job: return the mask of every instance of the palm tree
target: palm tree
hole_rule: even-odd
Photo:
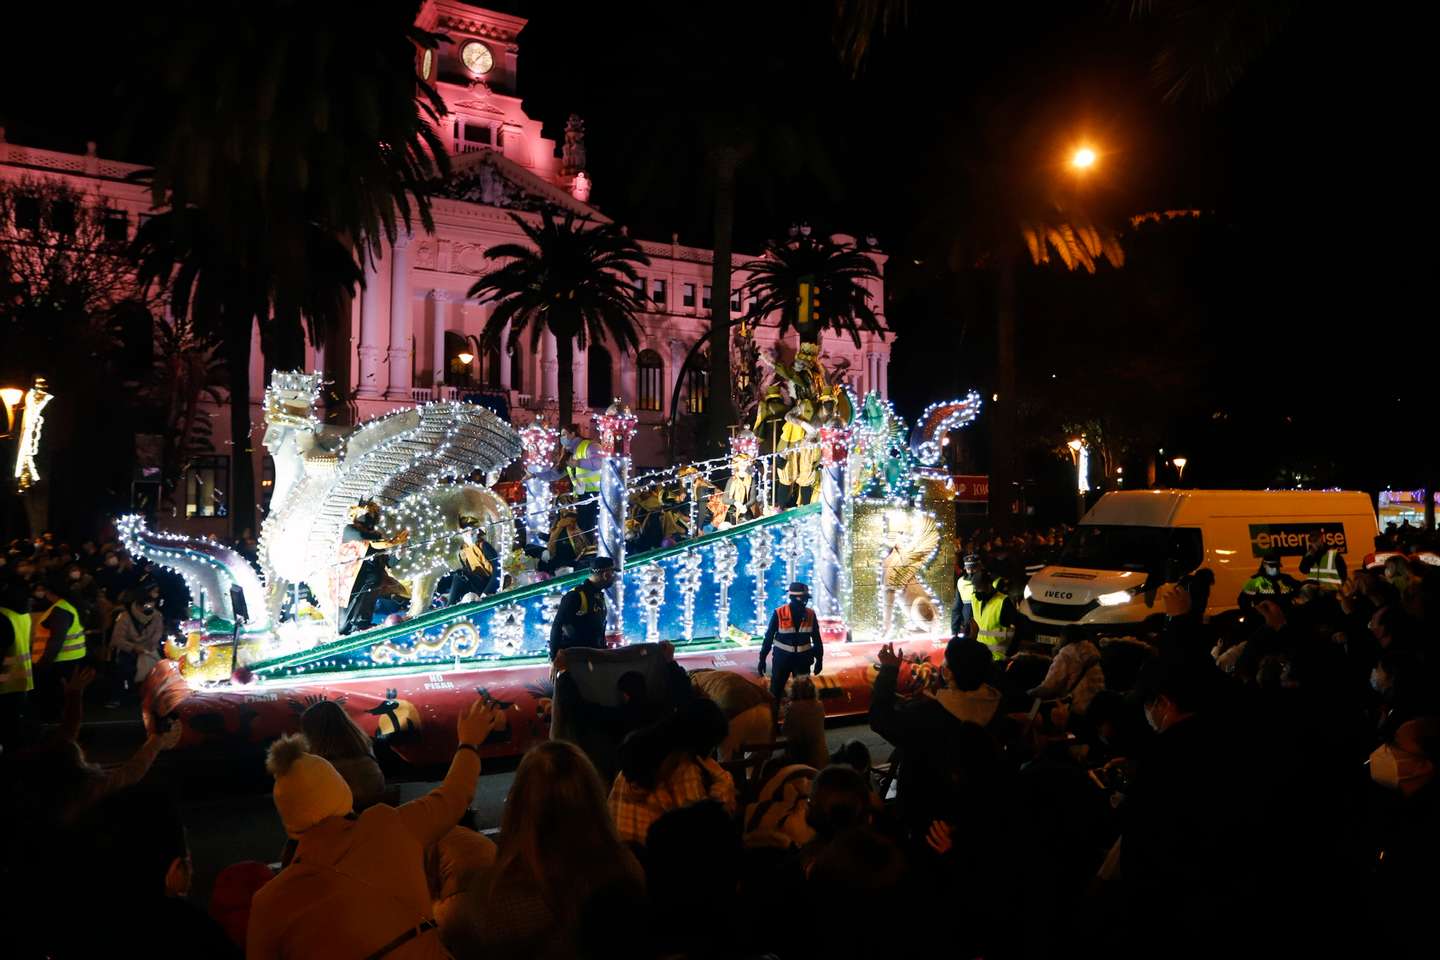
[[[883,337],[885,331],[870,304],[872,295],[864,281],[881,279],[873,258],[854,246],[808,235],[808,227],[805,233],[796,232],[787,241],[771,241],[761,258],[740,265],[750,275],[743,288],[753,297],[753,304],[746,318],[758,323],[764,317],[778,313],[781,337],[793,326],[803,342],[818,343],[824,329],[847,333],[859,347],[861,331],[878,333]],[[811,294],[810,308],[802,317],[801,286],[808,283]]]
[[[416,218],[429,230],[428,184],[446,169],[445,152],[431,124],[444,112],[443,100],[417,76],[418,50],[437,46],[438,36],[414,27],[415,3],[366,4],[362,16],[338,0],[261,0],[245,7],[244,16],[153,17],[158,49],[130,95],[138,110],[129,123],[133,137],[154,146],[155,164],[145,176],[155,207],[168,211],[144,225],[134,248],[147,281],[178,286],[177,303],[194,310],[199,329],[222,340],[228,363],[235,479],[232,512],[234,528],[254,527],[253,464],[250,459],[249,341],[258,322],[266,358],[273,367],[300,364],[306,335],[317,346],[348,317],[348,298],[363,279],[358,260],[375,256]]]
[[[556,336],[561,423],[570,424],[574,413],[573,350],[608,339],[624,351],[639,346],[633,315],[644,307],[635,266],[651,263],[638,244],[614,224],[596,224],[569,211],[557,222],[553,210],[545,209],[536,223],[516,213],[510,214],[530,244],[508,243],[488,248],[485,257],[510,261],[473,284],[467,295],[480,301],[498,303],[481,336],[487,345],[498,345],[507,323],[510,327],[506,348],[512,350],[528,329],[532,351],[537,349],[546,331]]]

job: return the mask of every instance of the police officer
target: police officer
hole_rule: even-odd
[[[816,613],[807,604],[810,594],[808,586],[802,582],[793,582],[788,589],[789,602],[773,611],[763,641],[759,657],[758,674],[765,677],[767,656],[774,647],[770,689],[777,702],[782,696],[787,682],[792,675],[821,674],[823,662],[823,649]]]
[[[979,557],[973,553],[963,558],[963,573],[957,580],[957,590],[955,604],[952,616],[952,635],[960,635],[964,633],[971,617],[971,611],[974,599],[975,575],[979,567]]]
[[[605,592],[613,583],[616,575],[613,558],[601,556],[592,561],[590,576],[562,597],[551,631],[549,650],[552,661],[560,650],[575,647],[604,648],[607,610]]]
[[[1280,571],[1280,557],[1272,552],[1264,556],[1254,576],[1245,582],[1237,599],[1237,605],[1243,611],[1249,611],[1257,602],[1268,597],[1289,595],[1301,587],[1300,581]]]
[[[1339,550],[1326,544],[1324,535],[1318,531],[1309,535],[1307,553],[1300,559],[1299,568],[1301,573],[1327,591],[1338,591],[1344,582],[1348,579],[1345,562]]]
[[[1014,629],[1019,623],[1019,615],[1007,594],[999,589],[1002,581],[981,570],[975,576],[971,618],[967,628],[967,634],[990,649],[993,660],[1005,661],[1014,635]]]

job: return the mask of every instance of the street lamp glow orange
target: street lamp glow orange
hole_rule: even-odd
[[[474,354],[467,351],[464,351],[457,354],[457,358],[460,362],[462,364],[468,367],[474,361]]]
[[[1070,163],[1073,168],[1080,171],[1090,170],[1096,164],[1098,157],[1096,151],[1088,146],[1081,146],[1076,149],[1071,156]]]
[[[1177,469],[1177,477],[1183,479],[1183,471],[1188,462],[1188,459],[1184,457],[1173,457],[1172,462]]]

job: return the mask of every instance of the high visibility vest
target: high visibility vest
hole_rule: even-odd
[[[576,466],[573,462],[586,458],[592,441],[587,439],[582,439],[578,443],[572,455],[572,463],[567,469],[573,491],[578,494],[594,493],[599,491],[601,475],[599,470]]]
[[[1002,624],[1002,614],[1006,596],[997,592],[985,601],[975,601],[972,607],[972,615],[978,627],[978,640],[990,649],[994,660],[1004,660],[1010,640],[1010,631]]]
[[[778,607],[775,611],[777,619],[777,632],[775,641],[789,646],[809,648],[811,641],[811,637],[816,625],[815,612],[807,607],[803,618],[797,626],[789,603]]]
[[[1326,548],[1308,571],[1308,578],[1319,583],[1324,588],[1338,590],[1341,585],[1341,580],[1338,568],[1338,561],[1339,551],[1333,548]]]
[[[15,640],[15,644],[11,655],[5,659],[5,666],[10,672],[9,678],[0,685],[0,693],[16,693],[34,690],[33,665],[30,652],[31,628],[31,615],[24,613],[19,613],[0,606],[0,614],[9,620]]]
[[[1288,586],[1283,582],[1272,580],[1262,575],[1258,574],[1246,581],[1241,591],[1246,594],[1282,595],[1291,592]]]
[[[957,591],[961,602],[965,604],[973,604],[975,595],[974,590],[974,581],[968,576],[963,576],[957,579]]]
[[[86,654],[86,646],[84,629],[77,611],[68,601],[61,599],[41,614],[32,614],[31,644],[32,662],[38,663],[43,659],[52,639],[49,630],[45,625],[52,611],[58,608],[68,613],[71,618],[71,623],[60,650],[55,658],[55,662],[64,662],[82,660]]]

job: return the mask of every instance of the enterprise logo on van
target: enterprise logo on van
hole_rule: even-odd
[[[1343,524],[1338,522],[1320,522],[1316,523],[1255,524],[1249,525],[1252,556],[1258,558],[1270,553],[1285,556],[1303,556],[1308,550],[1309,537],[1314,533],[1321,534],[1327,547],[1336,549],[1343,553],[1347,551],[1346,537]]]

